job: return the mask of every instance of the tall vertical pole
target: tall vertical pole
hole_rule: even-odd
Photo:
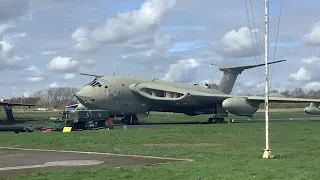
[[[269,144],[269,82],[268,71],[269,45],[269,41],[268,37],[269,33],[269,0],[265,0],[265,81],[266,79],[265,86],[265,130],[266,146],[264,151],[263,158],[270,159],[268,158],[272,158],[271,151]]]
[[[23,94],[21,97],[21,105],[22,103]],[[22,112],[22,105],[20,108],[20,112]]]

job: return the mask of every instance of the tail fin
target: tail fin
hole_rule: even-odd
[[[218,68],[223,72],[223,76],[222,76],[218,85],[218,90],[226,94],[230,94],[231,93],[236,80],[238,75],[242,73],[244,70],[262,66],[266,65],[264,63],[262,64],[252,65],[235,67],[225,68]],[[287,60],[278,60],[280,61],[276,61],[268,63],[269,64],[273,64],[285,61]]]

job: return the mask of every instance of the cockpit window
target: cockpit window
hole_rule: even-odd
[[[93,80],[93,81],[86,85],[88,85],[94,87],[98,86],[99,87],[103,86],[98,82],[96,78]]]
[[[97,81],[104,86],[106,86],[108,82],[108,81],[102,78],[101,78]]]
[[[86,85],[88,85],[94,87],[98,86],[99,87],[106,86],[107,82],[106,80],[99,78],[101,79],[96,79],[96,78],[91,82]]]

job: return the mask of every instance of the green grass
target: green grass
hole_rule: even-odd
[[[164,122],[162,123],[181,122],[190,122],[194,121],[199,122],[206,122],[208,117],[210,117],[210,115],[189,116],[182,114],[154,114],[150,113],[150,116],[146,118],[143,122],[150,123],[154,122],[155,123],[159,123]],[[273,119],[282,119],[299,118],[303,118],[318,117],[320,116],[309,115],[302,111],[294,111],[290,112],[270,112],[268,117],[272,120]],[[250,119],[252,120],[264,120],[265,116],[264,112],[259,112],[255,113],[253,118]],[[248,117],[242,116],[237,116],[230,114],[229,115],[226,119],[244,120],[248,120]]]
[[[153,166],[129,167],[116,169],[74,170],[69,170],[54,172],[47,172],[17,177],[17,179],[114,179],[150,179],[154,180],[161,179],[188,179],[192,180],[199,179],[238,179],[243,180],[256,179],[277,179],[281,180],[314,179],[320,179],[320,156],[318,156],[320,147],[320,139],[319,134],[320,122],[278,122],[270,124],[270,140],[272,151],[276,158],[268,160],[261,158],[265,144],[264,129],[264,123],[206,125],[175,125],[159,128],[133,129],[105,131],[89,131],[65,133],[43,133],[39,132],[14,134],[8,133],[1,134],[0,146],[70,150],[77,150],[145,155],[192,159],[196,161]]]
[[[60,111],[40,112],[42,111],[25,111],[19,112],[21,111],[17,110],[13,112],[14,118],[17,120],[34,121],[44,121],[49,120],[50,117],[61,117]],[[6,119],[5,118],[6,116],[4,111],[0,111],[0,120]]]
[[[184,122],[206,122],[208,117],[211,115],[188,116],[183,114],[175,114],[157,113],[153,114],[151,111],[150,115],[143,120],[142,123],[174,123],[183,121]],[[14,116],[16,120],[32,121],[46,121],[50,119],[50,117],[54,117],[57,118],[62,116],[60,111],[43,112],[39,112],[31,111],[19,112],[18,109],[15,113],[14,111]],[[284,119],[304,117],[317,117],[315,116],[306,114],[302,109],[301,111],[283,112],[270,112],[269,118],[272,119]],[[252,120],[263,120],[265,115],[264,116],[264,112],[256,112],[253,117]],[[226,119],[244,120],[248,120],[248,117],[234,116],[236,115],[229,114],[228,118]],[[5,116],[4,112],[0,114],[0,120],[5,118]],[[70,117],[74,117],[74,113],[72,113]],[[118,122],[120,121],[116,121],[116,123]]]

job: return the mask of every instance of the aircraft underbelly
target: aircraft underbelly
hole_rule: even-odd
[[[149,110],[147,104],[136,102],[128,101],[114,100],[112,101],[108,101],[108,104],[104,104],[103,107],[103,108],[108,110],[111,113],[118,113],[122,114],[131,113],[143,113]]]

